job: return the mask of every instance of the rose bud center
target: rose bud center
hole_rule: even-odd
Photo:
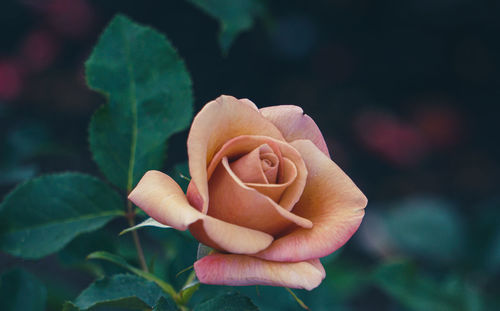
[[[236,160],[230,163],[230,168],[241,181],[245,183],[273,184],[277,183],[277,179],[279,167],[279,158],[267,144],[262,145]]]

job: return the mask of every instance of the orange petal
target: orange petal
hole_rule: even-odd
[[[161,223],[182,231],[186,230],[189,225],[201,218],[202,214],[190,206],[182,190],[176,182],[167,175],[159,171],[152,170],[147,172],[141,179],[135,188],[131,192],[128,197],[131,201],[139,207],[151,217]]]
[[[255,109],[255,105],[247,100],[240,101],[233,97],[223,95],[204,106],[194,119],[190,131],[187,142],[190,172],[192,180],[196,186],[199,196],[203,202],[202,212],[206,213],[208,205],[207,165],[220,147],[232,138],[242,135],[263,135],[280,140],[285,140],[278,129]]]
[[[312,224],[309,220],[296,215],[284,209],[270,198],[260,193],[255,189],[247,187],[235,174],[230,168],[227,157],[223,157],[221,163],[214,172],[209,182],[210,203],[209,204],[208,215],[212,216],[230,223],[268,233],[274,235],[281,232],[292,224],[307,228],[311,228]]]
[[[286,235],[274,241],[271,246],[257,255],[261,258],[276,261],[301,261],[326,256],[339,248],[352,236],[359,226],[364,215],[364,209],[367,203],[367,199],[346,174],[329,158],[309,140],[298,140],[291,143],[302,155],[309,172],[305,189],[300,200],[294,208],[294,213],[313,221],[313,229],[298,228]]]
[[[287,141],[290,142],[300,139],[307,139],[312,141],[325,155],[330,156],[326,143],[321,132],[313,119],[306,115],[300,107],[291,105],[283,105],[279,106],[273,106],[260,109],[261,114],[267,119],[271,121],[281,132]]]
[[[230,166],[232,170],[243,182],[268,183],[268,181],[263,169],[261,161],[261,155],[260,146],[249,153],[238,159],[230,163]]]
[[[235,254],[254,254],[264,249],[270,245],[273,240],[272,236],[263,232],[243,227],[233,224],[202,214],[203,215],[202,219],[189,226],[189,230],[196,239],[202,243],[213,248]]]
[[[208,179],[210,179],[213,172],[224,156],[226,156],[230,159],[233,157],[245,154],[263,144],[267,144],[279,158],[280,163],[284,163],[283,168],[278,173],[279,177],[277,179],[288,185],[282,194],[277,192],[270,187],[261,193],[266,194],[265,191],[274,192],[271,197],[280,197],[279,205],[290,212],[299,199],[306,183],[307,171],[306,167],[299,152],[288,143],[268,137],[263,136],[243,135],[226,142],[213,158],[207,170]],[[297,175],[291,183],[288,183],[291,174],[296,174],[293,172],[288,172],[283,171],[289,167],[283,157],[287,158],[294,164]],[[191,203],[191,197],[196,198],[197,193],[193,185],[191,192],[188,188],[188,196]],[[251,188],[258,188],[251,184]]]
[[[201,283],[207,284],[237,286],[258,285],[263,285],[278,286],[311,290],[317,287],[325,277],[324,269],[318,259],[293,263],[285,262],[274,262],[243,255],[223,254],[213,254],[204,257],[194,263],[194,268],[197,276]]]
[[[203,243],[217,249],[239,254],[253,254],[267,247],[272,242],[273,237],[263,232],[242,227],[219,220],[215,219],[200,212],[194,208],[188,203],[187,199],[182,190],[174,180],[164,173],[157,171],[148,171],[143,177],[135,188],[129,195],[129,199],[143,210],[150,216],[157,221],[161,223],[183,231],[189,228],[195,237]]]
[[[256,189],[260,193],[266,195],[274,201],[279,203],[283,193],[297,178],[297,169],[295,165],[292,161],[287,158],[283,158],[281,164],[283,167],[283,171],[284,173],[282,182],[278,184],[247,183],[245,183],[245,186]],[[286,206],[290,208],[283,208],[289,210],[294,206],[289,205]]]
[[[261,153],[261,163],[262,169],[266,177],[267,183],[271,184],[275,184],[277,181],[279,164],[279,160],[277,156],[273,153]]]

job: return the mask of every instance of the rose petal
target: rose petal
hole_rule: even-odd
[[[311,228],[312,224],[309,220],[296,215],[284,209],[270,198],[260,193],[255,189],[247,187],[232,171],[229,165],[227,157],[223,157],[221,163],[214,172],[209,182],[210,203],[209,204],[208,215],[212,216],[230,223],[264,232],[274,235],[281,232],[292,224],[307,228]]]
[[[306,115],[300,107],[291,105],[282,105],[280,106],[273,106],[260,109],[261,114],[267,119],[271,121],[281,132],[287,141],[290,142],[300,139],[307,139],[312,141],[323,153],[329,157],[329,153],[328,148],[321,132],[313,119]]]
[[[266,177],[267,183],[271,184],[275,184],[278,182],[277,178],[278,176],[279,160],[277,156],[273,153],[261,153],[261,166],[264,173]]]
[[[230,166],[233,171],[242,181],[247,182],[264,183],[268,183],[268,181],[262,167],[261,161],[260,150],[260,146],[237,160],[230,163]]]
[[[245,183],[245,186],[256,189],[260,193],[266,195],[274,201],[279,203],[283,193],[295,180],[297,176],[297,169],[293,162],[287,158],[283,158],[282,163],[284,174],[282,183],[276,184],[247,183]],[[284,209],[290,210],[291,209],[286,208]]]
[[[292,232],[274,241],[271,246],[257,255],[261,258],[276,261],[299,261],[326,256],[339,248],[352,236],[359,226],[364,215],[364,209],[367,203],[367,199],[346,174],[330,159],[326,156],[309,140],[298,140],[291,143],[301,154],[306,164],[309,173],[304,191],[300,200],[294,208],[294,213],[312,221],[314,225],[312,229],[297,228]]]
[[[250,100],[246,98],[242,98],[240,99],[239,100],[239,101],[245,104],[246,104],[253,109],[257,111],[259,110],[257,106]]]
[[[271,147],[273,151],[278,157],[281,163],[285,163],[284,168],[288,167],[282,157],[286,156],[294,165],[297,172],[297,176],[285,190],[283,193],[274,193],[272,198],[280,196],[279,205],[286,210],[291,211],[294,206],[299,199],[301,195],[306,182],[307,170],[303,160],[299,152],[289,144],[282,141],[276,140],[269,137],[249,135],[243,135],[226,142],[213,158],[207,170],[208,179],[210,179],[213,172],[224,156],[229,158],[247,153],[261,145],[266,144]],[[288,180],[284,177],[291,178],[282,168],[277,175],[283,175],[277,178],[288,184]],[[197,193],[193,185],[192,189],[188,188],[188,196],[192,204],[191,196],[195,202]],[[268,191],[274,191],[272,187],[268,187]],[[198,201],[200,203],[201,197]]]
[[[207,165],[220,147],[226,142],[235,137],[242,135],[263,135],[285,141],[279,130],[270,122],[266,119],[255,109],[255,105],[248,100],[240,101],[233,97],[224,95],[204,106],[194,119],[190,131],[187,142],[190,173],[192,178],[192,182],[196,185],[197,195],[188,193],[188,197],[191,203],[205,214],[208,206]],[[192,198],[203,201],[202,207],[197,207],[198,202],[191,202]]]
[[[263,232],[243,227],[233,224],[202,214],[202,218],[189,226],[189,230],[195,238],[203,244],[216,249],[236,254],[254,254],[269,246],[273,240],[272,236]]]
[[[201,214],[190,206],[182,190],[176,182],[167,175],[159,171],[152,170],[147,172],[141,179],[135,188],[131,192],[127,198],[139,207],[151,217],[161,223],[182,231],[186,230],[190,224],[200,219]]]
[[[183,231],[188,228],[199,241],[214,248],[234,253],[245,254],[253,254],[267,247],[272,242],[273,237],[263,232],[241,227],[218,220],[201,213],[190,205],[182,190],[174,180],[164,173],[157,171],[148,171],[143,177],[135,188],[129,195],[129,199],[143,210],[150,216],[157,221],[161,223]]]
[[[274,262],[243,255],[223,254],[213,254],[204,257],[194,263],[194,268],[197,276],[201,283],[210,284],[236,286],[259,285],[281,286],[285,287],[311,290],[317,287],[325,277],[324,269],[318,259],[306,261],[290,263],[286,262]]]

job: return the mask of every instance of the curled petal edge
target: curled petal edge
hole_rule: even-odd
[[[191,206],[179,185],[171,178],[167,175],[161,172],[152,170],[147,172],[131,192],[128,197],[131,201],[143,210],[151,217],[161,223],[182,231],[189,229],[194,236],[202,243],[214,248],[236,254],[254,254],[266,248],[271,244],[273,237],[267,233],[239,226],[225,222],[204,214]]]
[[[197,276],[201,283],[207,284],[236,286],[261,285],[279,286],[293,288],[311,290],[317,287],[325,277],[325,271],[318,258],[307,261],[297,262],[275,262],[244,255],[224,254],[213,254],[202,258],[194,263],[194,268]]]

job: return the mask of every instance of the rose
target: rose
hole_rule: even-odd
[[[194,269],[200,282],[210,284],[239,285],[269,285],[311,289],[317,287],[325,277],[325,270],[318,259],[338,249],[352,236],[359,226],[363,217],[367,199],[351,180],[330,158],[323,136],[313,120],[297,106],[277,106],[258,109],[251,101],[227,96],[221,96],[204,107],[193,120],[187,143],[191,179],[186,196],[173,179],[158,171],[148,171],[130,194],[129,199],[157,221],[179,230],[189,230],[196,239],[218,251],[195,262]]]

